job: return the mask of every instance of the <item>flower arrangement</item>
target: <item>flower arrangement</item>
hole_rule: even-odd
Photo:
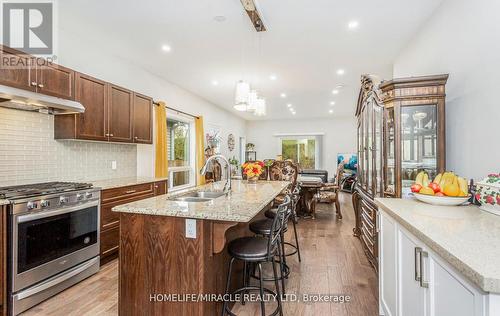
[[[500,174],[493,173],[488,175],[488,177],[481,181],[477,183],[476,188],[476,192],[475,199],[481,203],[481,209],[495,214],[500,216]]]
[[[254,162],[248,162],[243,164],[242,166],[243,170],[243,174],[245,174],[249,180],[256,180],[263,173],[264,167],[264,163],[261,161],[256,161]]]

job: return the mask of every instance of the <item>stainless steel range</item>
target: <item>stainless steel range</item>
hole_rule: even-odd
[[[9,306],[12,314],[16,315],[99,271],[99,246],[100,190],[84,183],[51,182],[38,184],[0,188],[0,198],[7,199],[11,202],[9,209],[9,230],[8,234],[9,254],[9,293],[10,297]]]

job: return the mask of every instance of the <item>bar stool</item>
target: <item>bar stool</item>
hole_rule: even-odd
[[[227,278],[226,289],[225,294],[229,294],[229,289],[231,281],[231,276],[233,264],[235,260],[240,260],[244,262],[244,283],[242,287],[231,293],[231,296],[237,294],[259,290],[261,299],[261,315],[265,316],[265,303],[262,299],[264,296],[264,292],[273,295],[277,298],[278,305],[275,311],[271,315],[283,315],[281,298],[275,261],[275,256],[279,255],[280,251],[279,242],[282,230],[284,226],[286,213],[290,207],[291,201],[288,196],[284,202],[279,206],[275,217],[272,223],[269,237],[244,237],[233,240],[228,245],[228,252],[231,257]],[[275,287],[275,292],[269,289],[263,287],[262,270],[262,262],[272,262]],[[249,286],[247,276],[248,271],[247,266],[250,263],[258,266],[259,274],[259,286]],[[232,316],[237,316],[228,310],[227,301],[224,301],[221,316],[228,314]]]
[[[283,226],[280,232],[278,248],[278,254],[279,260],[274,260],[280,264],[280,275],[278,280],[281,280],[282,286],[282,294],[285,294],[285,288],[284,279],[287,278],[290,272],[290,269],[286,263],[285,252],[284,243],[285,245],[284,236],[285,232],[289,229],[287,224],[290,216],[292,212],[292,205],[293,201],[289,194],[284,197],[285,201],[290,201],[289,206],[286,210]],[[272,225],[276,217],[276,216],[272,219],[267,219],[269,218],[254,221],[250,223],[249,228],[252,232],[263,237],[270,238],[272,229]],[[267,281],[275,281],[275,277],[263,278],[260,274],[258,278],[253,274],[252,276],[260,280]],[[279,208],[275,211],[279,212]]]
[[[291,200],[292,202],[291,206],[292,206],[291,218],[293,226],[295,240],[295,244],[290,243],[288,242],[284,242],[284,245],[287,245],[295,249],[289,253],[285,253],[285,257],[290,256],[297,254],[299,262],[301,262],[301,257],[298,236],[296,228],[296,224],[298,223],[298,219],[296,210],[300,197],[300,187],[297,183],[292,192],[292,196]],[[265,216],[270,219],[273,219],[276,215],[277,208],[273,208],[265,212]]]

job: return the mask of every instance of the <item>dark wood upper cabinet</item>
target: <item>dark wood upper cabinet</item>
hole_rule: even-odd
[[[19,51],[0,45],[0,56],[2,60],[0,64],[0,84],[22,89],[33,91],[36,91],[36,72],[31,64],[29,56]]]
[[[108,117],[107,112],[108,88],[108,84],[105,82],[83,74],[78,73],[76,76],[75,86],[76,84],[76,101],[80,102],[85,108],[85,113],[77,115],[76,128],[77,138],[81,139],[100,140],[105,141],[108,139],[107,126],[107,121]]]
[[[61,98],[74,100],[75,96],[75,72],[68,68],[55,64],[43,61],[37,64],[37,74],[36,78],[37,88],[37,92]]]
[[[108,119],[109,125],[108,132],[110,141],[119,142],[133,142],[132,130],[133,116],[133,92],[129,90],[113,85],[109,85]]]
[[[153,102],[152,98],[145,96],[140,94],[134,93],[133,112],[133,127],[134,143],[141,143],[152,144],[152,108]]]

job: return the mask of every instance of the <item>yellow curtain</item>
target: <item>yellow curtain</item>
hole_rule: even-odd
[[[155,177],[162,178],[168,176],[168,167],[167,144],[167,133],[166,110],[166,105],[164,101],[160,101],[158,106],[155,106],[155,124],[156,128],[155,147]]]
[[[195,118],[196,147],[196,167],[197,181],[197,185],[205,184],[205,177],[200,174],[199,171],[203,166],[205,162],[205,138],[203,124],[203,117],[202,116]]]

